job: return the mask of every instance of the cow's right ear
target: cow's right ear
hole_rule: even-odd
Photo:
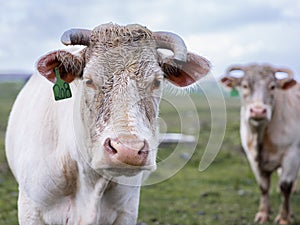
[[[234,77],[230,76],[224,76],[226,77],[221,78],[221,83],[227,87],[232,88],[234,88],[238,86],[238,84],[239,86],[241,82],[241,78]]]
[[[279,80],[278,78],[277,83],[278,87],[282,89],[282,90],[286,90],[292,87],[297,84],[297,81],[292,78],[283,78],[285,79],[281,79]]]
[[[84,65],[84,61],[83,57],[78,56],[64,50],[60,50],[52,52],[51,52],[43,56],[38,60],[37,64],[37,68],[41,75],[48,79],[50,81],[54,83],[56,82],[56,77],[54,69],[58,68],[60,73],[61,79],[69,83],[73,81],[76,77],[81,77],[83,72]]]

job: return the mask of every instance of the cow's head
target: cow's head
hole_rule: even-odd
[[[227,75],[221,79],[221,82],[228,87],[233,88],[239,87],[241,91],[242,99],[242,106],[244,110],[246,118],[253,125],[259,125],[264,123],[270,121],[275,102],[275,94],[279,91],[288,89],[296,84],[296,82],[293,78],[293,72],[286,68],[276,68],[272,66],[267,64],[262,65],[254,64],[244,66],[238,65],[229,67],[226,71]],[[232,74],[237,71],[242,72],[241,77],[236,77]],[[277,73],[283,73],[286,75],[281,79],[277,78]]]
[[[92,168],[96,170],[104,169],[123,174],[131,169],[155,169],[158,140],[158,109],[164,82],[169,82],[178,87],[185,87],[194,83],[207,74],[210,69],[210,64],[206,59],[195,54],[188,52],[182,39],[175,34],[166,32],[152,32],[143,26],[137,25],[120,26],[113,24],[105,24],[97,27],[93,30],[72,29],[63,33],[62,42],[66,45],[82,45],[87,46],[76,55],[62,49],[43,56],[38,62],[37,66],[40,73],[49,80],[53,82],[56,80],[54,68],[59,68],[62,79],[70,83],[74,80],[78,80],[80,87],[79,99],[74,100],[80,103],[80,113],[83,124],[85,138],[88,143],[88,152],[84,153]],[[157,48],[172,50],[174,54],[170,56],[164,56]]]

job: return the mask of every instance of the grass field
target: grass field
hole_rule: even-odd
[[[208,104],[214,104],[218,107],[218,99],[208,102],[203,94],[193,94],[192,99],[200,120],[200,132],[198,144],[191,158],[186,165],[173,176],[161,182],[143,187],[141,193],[140,206],[138,224],[143,225],[253,225],[253,219],[259,204],[259,191],[247,161],[240,147],[239,132],[239,102],[238,98],[226,99],[227,113],[227,124],[225,136],[219,153],[209,168],[202,172],[198,170],[200,160],[210,135],[211,127],[211,113]],[[23,84],[17,83],[0,83],[0,225],[17,225],[17,209],[16,205],[18,189],[15,181],[8,169],[4,153],[4,141],[5,131],[8,115],[14,99]],[[162,100],[161,111],[161,117],[165,124],[164,129],[168,132],[178,132],[182,129],[178,124],[181,117],[185,120],[189,112],[185,111],[186,97],[182,96],[177,96],[171,99],[174,104]],[[275,217],[280,203],[280,196],[276,189],[277,177],[274,173],[271,192],[272,221],[265,225],[270,225]],[[293,225],[300,224],[300,195],[298,191],[292,197],[291,203],[294,215],[294,221]],[[164,160],[171,156],[177,145],[171,145],[160,148],[157,161]],[[179,153],[189,152],[187,145]],[[175,109],[179,105],[183,107],[182,112]]]

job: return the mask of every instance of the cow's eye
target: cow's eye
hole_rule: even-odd
[[[92,79],[87,79],[85,83],[86,83],[86,86],[91,88],[96,89],[96,87]]]
[[[243,89],[248,89],[249,88],[248,84],[244,83],[242,86]]]
[[[88,79],[86,82],[87,85],[92,85],[93,84],[93,80],[92,79]]]
[[[269,88],[271,89],[269,90],[273,90],[277,87],[276,86],[275,84],[271,84]]]
[[[153,88],[155,88],[156,89],[160,87],[161,81],[158,79],[154,79],[153,84]]]

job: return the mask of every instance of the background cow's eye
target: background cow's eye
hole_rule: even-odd
[[[276,85],[275,84],[271,84],[270,86],[270,90],[274,90],[276,87]]]
[[[248,87],[248,84],[243,84],[242,87],[244,89],[248,89],[249,85]]]

